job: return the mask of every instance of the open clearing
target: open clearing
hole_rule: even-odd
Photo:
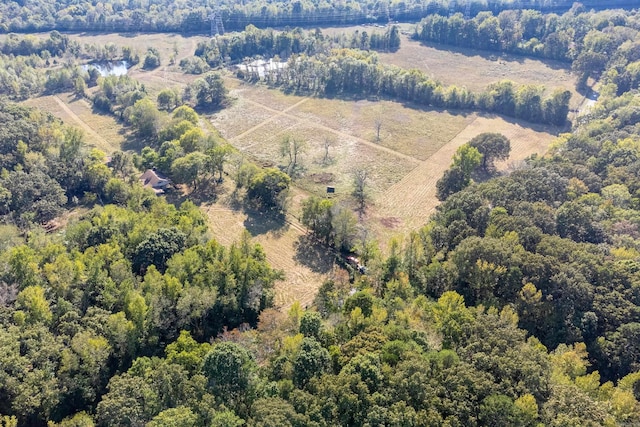
[[[558,87],[571,91],[572,96],[571,101],[571,109],[577,109],[584,97],[575,91],[576,78],[571,73],[569,64],[557,61],[532,59],[526,57],[496,52],[488,52],[442,45],[433,43],[425,44],[412,40],[408,36],[403,35],[400,49],[395,53],[379,53],[381,61],[399,66],[403,68],[415,68],[448,85],[465,86],[473,92],[479,92],[485,89],[489,84],[502,80],[510,80],[518,84],[525,84],[544,85],[548,93]]]
[[[248,230],[257,242],[264,248],[267,260],[273,267],[286,271],[286,279],[275,286],[275,306],[281,309],[287,309],[297,300],[304,308],[312,303],[320,284],[336,272],[332,256],[322,247],[309,240],[305,230],[291,215],[287,215],[287,222],[283,225],[256,213],[249,213],[234,209],[231,196],[228,192],[221,195],[217,203],[203,205],[202,208],[208,217],[212,233],[217,241],[227,246],[239,240],[244,230]]]
[[[291,97],[292,101],[282,110],[274,109],[271,104],[263,105],[271,92],[281,97],[280,92],[260,86],[240,84],[230,93],[238,102],[211,118],[213,124],[245,155],[263,165],[286,167],[286,159],[281,156],[279,143],[286,134],[306,141],[306,148],[300,156],[301,168],[296,183],[299,189],[323,197],[327,185],[335,186],[337,199],[347,199],[352,189],[353,172],[358,169],[367,169],[369,191],[371,202],[365,221],[383,247],[391,237],[405,235],[425,224],[439,202],[436,197],[435,184],[449,166],[457,148],[482,132],[500,132],[512,140],[511,158],[497,166],[503,169],[535,153],[543,154],[559,129],[546,126],[535,126],[528,123],[486,114],[417,109],[389,101],[350,101],[335,99]],[[323,162],[324,139],[331,139],[330,162]],[[380,142],[375,142],[375,119],[382,121]],[[250,118],[257,115],[265,119],[256,125]],[[298,204],[292,203],[291,210],[294,215],[299,215]],[[236,123],[240,123],[243,132],[236,131]],[[252,126],[246,130],[246,121],[251,121]]]
[[[227,246],[238,239],[245,229],[264,247],[267,258],[274,267],[287,271],[286,279],[276,286],[276,304],[284,309],[298,299],[304,305],[310,304],[319,285],[336,271],[331,256],[322,248],[312,242],[296,218],[300,213],[300,201],[312,194],[324,197],[328,185],[336,188],[336,200],[349,202],[354,170],[367,170],[370,203],[363,221],[384,247],[392,236],[401,236],[425,224],[439,202],[435,197],[435,183],[450,165],[452,155],[458,147],[483,131],[501,132],[512,140],[511,159],[498,165],[502,170],[534,153],[543,154],[559,129],[528,124],[495,116],[462,111],[446,111],[387,101],[315,98],[289,94],[260,85],[247,84],[227,74],[225,80],[232,101],[228,107],[208,117],[221,134],[247,158],[263,166],[286,167],[286,159],[281,155],[280,142],[285,135],[305,140],[305,149],[301,152],[286,224],[274,224],[270,217],[234,209],[228,187],[215,203],[201,206],[208,216],[214,237]],[[500,56],[496,59],[471,52],[424,46],[405,37],[400,52],[380,54],[382,60],[399,66],[421,68],[447,84],[465,85],[474,91],[481,90],[489,83],[508,78],[518,83],[531,83],[572,88],[574,81],[565,68],[551,66],[541,61]],[[118,149],[126,138],[121,125],[110,116],[94,115],[88,102],[69,95],[40,97],[26,103],[44,108],[68,123],[84,129],[88,143],[108,152]],[[135,37],[112,35],[84,36],[72,36],[82,43],[114,43],[120,46],[132,46],[143,55],[148,45],[158,48],[165,59],[175,54],[177,60],[192,55],[197,42],[206,38],[159,35],[142,35]],[[144,83],[152,97],[164,87],[182,87],[199,76],[185,75],[163,58],[163,65],[154,71],[141,71],[137,65],[128,74]],[[574,104],[579,101],[572,89]],[[327,158],[324,143],[329,145]],[[376,123],[380,124],[379,139]]]
[[[88,101],[84,99],[79,99],[71,94],[60,94],[51,96],[43,96],[25,101],[26,105],[40,108],[49,112],[60,119],[67,124],[80,128],[85,134],[85,141],[88,145],[99,149],[108,154],[121,148],[122,144],[126,139],[121,125],[110,115],[93,113],[92,108]]]

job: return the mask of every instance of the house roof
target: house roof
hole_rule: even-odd
[[[169,182],[168,178],[161,173],[148,168],[139,178],[143,185],[143,186],[147,186],[153,188],[162,187],[166,186]]]

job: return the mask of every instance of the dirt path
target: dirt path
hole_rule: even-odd
[[[112,145],[94,130],[75,113],[68,106],[57,94],[53,97],[56,102],[64,111],[67,114],[80,126],[87,135],[96,140],[100,142],[99,146],[104,147],[109,147]]]
[[[293,105],[281,111],[272,109],[254,101],[247,99],[243,99],[245,102],[259,106],[265,109],[274,113],[274,115],[261,122],[245,131],[231,138],[230,137],[230,141],[237,141],[241,139],[247,135],[252,133],[275,120],[279,117],[285,116],[289,117],[291,116],[286,113],[309,100],[305,98]]]
[[[277,110],[255,101],[245,98],[244,101],[250,104],[257,106],[274,113],[274,115],[231,139],[231,141],[237,141],[249,134],[280,117],[286,117],[297,121],[297,124],[306,124],[330,133],[345,139],[353,140],[357,142],[401,158],[404,160],[417,164],[421,163],[421,161],[413,157],[367,140],[335,129],[317,122],[313,122],[307,119],[288,113],[308,100],[308,97],[291,106],[281,111]]]
[[[511,141],[511,155],[507,161],[496,164],[499,170],[506,170],[510,164],[521,161],[535,153],[544,154],[554,137],[539,129],[532,129],[512,122],[508,122],[500,118],[492,118],[479,116],[433,155],[414,169],[401,180],[391,187],[376,201],[373,216],[379,219],[392,218],[400,223],[403,230],[414,230],[424,225],[440,203],[436,196],[436,183],[450,166],[452,157],[459,147],[481,133],[494,131],[497,129]]]

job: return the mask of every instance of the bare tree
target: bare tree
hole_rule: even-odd
[[[331,159],[329,151],[330,147],[334,146],[335,145],[335,141],[334,139],[327,136],[325,136],[323,140],[324,150],[323,165],[327,165],[330,161]]]
[[[375,120],[374,122],[376,130],[376,142],[380,142],[380,134],[382,123],[382,119],[379,115]]]
[[[282,157],[288,157],[289,161],[287,168],[287,173],[292,177],[295,173],[296,169],[298,165],[298,155],[306,149],[306,142],[298,138],[291,137],[290,135],[286,135],[282,140],[280,145],[281,153]]]
[[[368,171],[365,169],[357,169],[354,173],[354,189],[352,194],[356,200],[358,206],[357,208],[360,216],[362,216],[366,209],[366,204],[368,200],[367,189]]]

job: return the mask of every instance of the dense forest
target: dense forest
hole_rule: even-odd
[[[445,0],[376,1],[368,0],[350,0],[341,2],[319,1],[260,1],[240,2],[229,0],[218,1],[214,5],[204,0],[177,1],[159,0],[117,0],[106,2],[67,0],[31,0],[27,1],[5,1],[0,4],[0,32],[25,32],[57,30],[61,31],[166,32],[208,33],[210,28],[210,17],[213,12],[218,13],[226,30],[240,31],[250,24],[263,28],[268,27],[303,26],[310,27],[396,21],[416,21],[430,14],[448,15],[457,12],[472,16],[482,11],[490,11],[496,14],[503,10],[526,8],[536,9],[547,13],[552,12],[561,13],[571,8],[574,2],[570,0],[471,0],[467,1]],[[610,2],[599,0],[586,0],[582,3],[589,8],[610,8]],[[636,0],[617,0],[614,7],[638,7],[640,2]]]
[[[547,156],[533,156],[512,173],[498,174],[493,163],[509,156],[510,141],[498,133],[480,134],[459,149],[437,188],[442,203],[428,224],[390,245],[389,254],[354,244],[355,215],[330,200],[310,198],[303,202],[302,222],[321,244],[346,252],[356,251],[367,267],[324,282],[310,308],[294,304],[286,313],[274,307],[274,284],[288,273],[270,268],[261,245],[252,243],[249,234],[225,248],[209,230],[204,213],[190,200],[173,205],[138,183],[140,171],[156,167],[190,189],[215,188],[230,170],[241,202],[261,211],[282,212],[291,179],[284,171],[244,163],[233,169],[227,164],[234,151],[215,130],[201,126],[201,114],[227,105],[227,91],[219,73],[206,70],[180,93],[166,88],[153,99],[142,84],[127,76],[102,78],[62,58],[132,58],[140,55],[128,48],[76,45],[57,31],[42,39],[12,35],[3,41],[2,94],[16,100],[45,92],[71,91],[90,100],[96,109],[115,116],[148,146],[136,154],[117,151],[110,156],[86,145],[84,135],[48,114],[2,98],[0,108],[0,426],[382,426],[628,426],[640,424],[640,157],[639,30],[636,12],[589,12],[578,6],[561,16],[533,11],[482,13],[472,19],[429,17],[417,26],[416,37],[430,41],[436,25],[452,26],[460,21],[481,41],[490,22],[501,42],[487,48],[537,56],[555,38],[569,37],[560,59],[572,61],[582,86],[598,78],[600,99],[555,141]],[[319,32],[264,32],[253,27],[242,35],[221,43],[229,56],[279,55],[278,38],[291,57],[289,69],[269,77],[272,85],[321,94],[372,94],[417,102],[428,88],[449,108],[481,109],[531,120],[565,124],[568,100],[561,91],[542,99],[540,90],[497,81],[481,94],[461,94],[417,73],[381,65],[376,55],[345,39],[328,40]],[[53,27],[55,8],[35,1],[0,7],[41,8]],[[214,45],[202,44],[195,53],[208,67]],[[102,7],[127,14],[140,5],[113,2]],[[137,60],[151,68],[160,60],[152,48]],[[438,42],[482,48],[470,42],[445,39]],[[537,49],[521,47],[535,39],[543,46]],[[513,20],[508,26],[499,24],[506,14]],[[517,34],[507,44],[507,29]],[[580,36],[575,22],[584,22]]]

